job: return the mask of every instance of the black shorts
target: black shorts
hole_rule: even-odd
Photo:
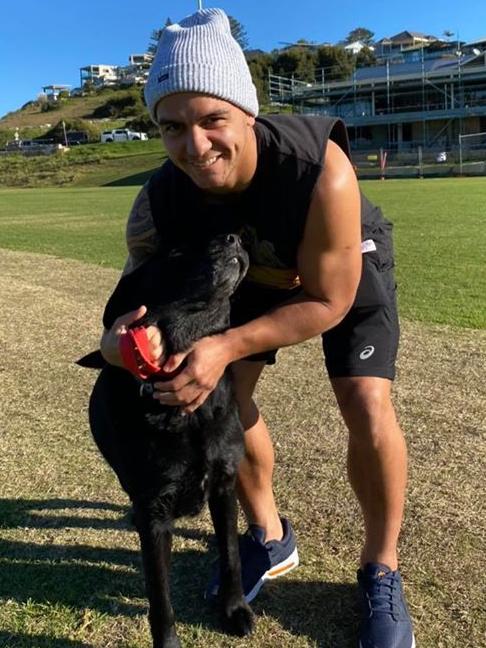
[[[376,252],[363,254],[363,271],[356,298],[352,307],[343,320],[336,326],[322,335],[322,343],[327,371],[330,377],[368,376],[394,379],[399,337],[399,326],[396,301],[396,288],[392,260],[383,261]],[[265,287],[249,282],[243,282],[235,295],[231,313],[231,326],[238,326],[260,316],[298,294],[301,289],[285,290],[277,290]],[[246,360],[275,364],[278,349],[246,357]]]

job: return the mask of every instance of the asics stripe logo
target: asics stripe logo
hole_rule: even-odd
[[[375,347],[371,345],[368,346],[367,345],[359,355],[360,360],[365,360],[371,357],[375,351]]]

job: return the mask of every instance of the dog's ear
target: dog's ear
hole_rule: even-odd
[[[97,350],[88,354],[77,360],[75,363],[80,366],[86,368],[101,369],[107,364],[100,351],[101,350]]]
[[[153,301],[153,289],[156,281],[162,281],[161,272],[162,262],[159,256],[155,256],[147,261],[130,273],[121,277],[106,305],[103,316],[103,324],[106,329],[110,329],[117,318],[124,314],[134,310]]]

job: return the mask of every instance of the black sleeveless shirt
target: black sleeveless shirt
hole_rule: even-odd
[[[313,192],[323,166],[327,144],[330,138],[350,157],[349,143],[345,126],[340,119],[312,116],[276,115],[257,118],[255,125],[258,155],[256,172],[249,187],[240,193],[210,198],[169,160],[151,177],[147,186],[153,220],[163,248],[169,249],[214,234],[239,231],[250,256],[250,268],[247,278],[261,284],[277,288],[291,288],[298,285],[296,266],[297,250],[302,237]],[[383,238],[388,225],[379,210],[362,195],[361,211],[363,240]]]

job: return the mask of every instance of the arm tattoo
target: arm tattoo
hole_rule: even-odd
[[[126,230],[126,238],[128,251],[129,255],[124,269],[123,274],[129,273],[155,253],[159,244],[159,236],[154,225],[147,188],[144,186],[138,195],[134,203],[128,219]]]

